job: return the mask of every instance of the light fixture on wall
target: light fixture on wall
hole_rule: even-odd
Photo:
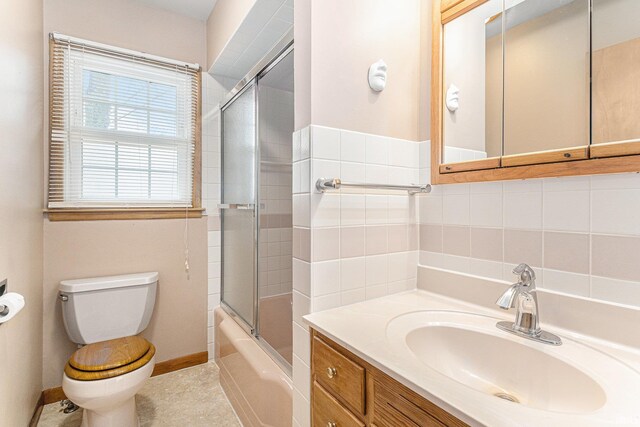
[[[385,89],[387,77],[387,64],[381,59],[369,66],[368,77],[368,82],[371,89],[377,92],[380,92]]]
[[[452,83],[448,89],[446,95],[446,105],[448,110],[453,113],[459,108],[459,95],[460,89]]]

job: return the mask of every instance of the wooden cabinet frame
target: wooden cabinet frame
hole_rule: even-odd
[[[360,427],[414,427],[418,425],[422,427],[470,427],[466,423],[407,387],[314,329],[310,329],[311,368],[310,392],[311,402],[311,427],[326,427],[332,420],[337,426]],[[333,357],[327,357],[328,352],[334,352],[333,360],[344,358],[351,364],[363,371],[365,376],[356,375],[356,370],[345,371],[340,366],[336,372],[336,380],[345,372],[345,377],[335,388],[322,379],[327,364]],[[359,379],[364,377],[364,383]],[[359,403],[354,406],[354,400]]]
[[[431,104],[431,184],[443,184],[553,177],[631,172],[640,172],[640,141],[629,141],[570,148],[511,156],[505,156],[466,162],[442,164],[443,142],[443,106],[444,100],[443,77],[443,28],[444,24],[485,3],[488,0],[434,0],[433,7]]]

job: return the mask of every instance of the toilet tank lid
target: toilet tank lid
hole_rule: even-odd
[[[108,276],[82,279],[66,280],[60,282],[59,291],[70,293],[92,291],[104,289],[109,289],[123,287],[144,285],[151,284],[158,281],[158,272],[141,273],[113,276]]]

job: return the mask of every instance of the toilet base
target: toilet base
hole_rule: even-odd
[[[155,365],[155,356],[145,365],[138,369],[120,376],[106,379],[90,381],[82,381],[71,379],[64,373],[63,378],[63,390],[67,397],[83,409],[83,414],[81,427],[139,427],[140,423],[137,415],[135,395],[143,386],[151,374]]]
[[[135,400],[134,396],[116,408],[113,408],[107,411],[97,411],[85,409],[83,410],[83,414],[81,427],[139,427],[140,423],[137,414]]]

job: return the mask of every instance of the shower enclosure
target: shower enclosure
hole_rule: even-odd
[[[222,187],[221,200],[222,242],[222,290],[221,305],[287,372],[291,372],[292,346],[292,138],[294,124],[293,83],[293,46],[290,42],[260,63],[231,93],[222,107]]]

